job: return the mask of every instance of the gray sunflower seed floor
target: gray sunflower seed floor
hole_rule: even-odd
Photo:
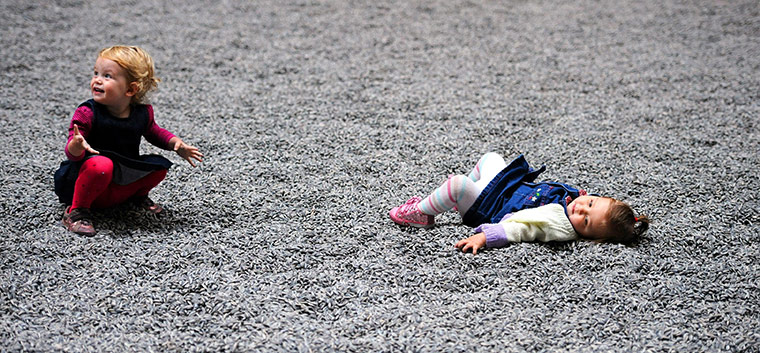
[[[760,5],[755,1],[441,1],[183,1],[175,3],[146,0],[119,2],[5,0],[0,3],[0,189],[0,351],[432,351],[706,351],[757,352],[760,344],[760,181],[760,95]],[[144,153],[161,153],[176,164],[151,196],[169,210],[158,219],[126,206],[94,213],[98,235],[89,239],[67,232],[59,222],[63,211],[52,190],[52,175],[62,159],[67,127],[77,104],[89,98],[88,84],[97,50],[113,44],[139,44],[152,54],[162,83],[151,97],[158,123],[202,150],[207,159],[195,170],[174,154],[143,143]],[[453,243],[471,233],[456,214],[442,214],[433,230],[408,230],[393,225],[386,212],[413,195],[430,192],[451,173],[466,173],[483,153],[494,150],[510,158],[523,152],[532,165],[549,167],[541,178],[562,181],[626,201],[655,221],[648,235],[635,247],[574,242],[562,244],[515,244],[474,255],[454,251]]]

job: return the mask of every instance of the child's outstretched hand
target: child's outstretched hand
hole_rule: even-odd
[[[201,163],[203,155],[197,147],[192,146],[185,143],[179,138],[175,143],[173,148],[175,152],[186,160],[190,163],[192,167],[196,167],[196,165],[192,159],[196,160]]]
[[[69,144],[69,151],[72,155],[79,156],[85,151],[89,152],[93,154],[99,154],[99,152],[91,147],[82,135],[79,130],[78,125],[74,125],[74,134]]]
[[[484,248],[486,244],[486,238],[485,233],[481,232],[474,235],[468,238],[458,241],[454,247],[461,248],[463,252],[467,252],[470,249],[472,249],[473,255],[477,254],[478,249]]]

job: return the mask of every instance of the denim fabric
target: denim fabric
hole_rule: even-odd
[[[566,198],[574,199],[580,195],[580,190],[565,184],[553,182],[547,182],[533,183],[539,174],[546,170],[544,165],[536,171],[529,166],[523,155],[520,155],[499,173],[494,178],[478,197],[473,205],[463,217],[463,224],[473,227],[486,223],[497,223],[508,213],[512,213],[524,209],[537,207],[551,203],[559,203],[566,207]]]

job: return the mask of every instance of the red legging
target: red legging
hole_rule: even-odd
[[[109,158],[102,156],[95,156],[90,158],[82,164],[75,186],[71,209],[82,208],[105,208],[120,204],[135,196],[145,196],[166,177],[167,170],[161,170],[155,171],[140,179],[128,185],[119,185],[111,182],[113,173],[113,163]]]

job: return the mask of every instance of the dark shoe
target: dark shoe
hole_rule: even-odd
[[[161,205],[154,202],[147,196],[143,196],[141,197],[137,197],[133,199],[133,203],[138,206],[142,208],[150,213],[155,215],[159,214],[163,211],[163,207]]]
[[[79,208],[72,210],[68,207],[65,212],[62,221],[64,225],[68,230],[80,235],[91,236],[96,234],[90,214],[89,209]]]

